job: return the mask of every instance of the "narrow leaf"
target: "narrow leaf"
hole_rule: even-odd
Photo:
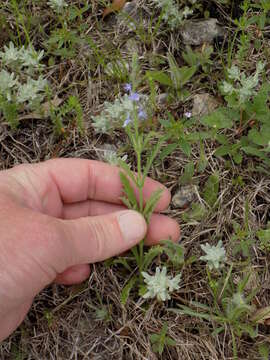
[[[132,209],[138,210],[138,205],[135,193],[132,187],[131,186],[129,181],[125,174],[122,172],[120,172],[120,179],[123,186],[123,189],[126,196],[132,207]]]
[[[127,283],[122,290],[121,294],[121,298],[120,299],[122,304],[125,305],[128,299],[130,292],[134,286],[138,279],[137,275],[134,275]]]
[[[146,270],[147,270],[148,267],[152,262],[154,258],[163,253],[163,248],[161,246],[157,245],[157,246],[152,247],[145,253],[144,258],[143,269]]]
[[[163,137],[159,139],[152,152],[148,158],[143,173],[143,181],[144,181],[149,172],[151,166],[158,153],[159,152],[161,147],[164,140],[164,137]]]
[[[148,224],[150,219],[150,218],[161,196],[163,191],[162,189],[158,189],[152,193],[146,204],[144,208],[143,214]]]
[[[208,179],[205,185],[203,195],[204,200],[207,202],[210,207],[214,206],[218,198],[219,186],[219,178],[218,174],[212,174]]]

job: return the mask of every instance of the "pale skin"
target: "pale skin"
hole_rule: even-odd
[[[179,237],[179,226],[174,220],[158,213],[168,207],[170,200],[170,193],[162,184],[148,178],[144,188],[144,199],[148,198],[153,191],[160,187],[164,190],[148,227],[141,215],[122,206],[120,198],[122,192],[118,168],[96,161],[77,159],[56,159],[33,165],[22,165],[0,172],[0,341],[4,340],[20,325],[30,308],[35,297],[40,291],[53,282],[68,285],[79,283],[87,279],[90,273],[90,264],[101,261],[124,252],[139,242],[147,233],[147,245],[157,244],[161,239],[170,238],[175,242]]]

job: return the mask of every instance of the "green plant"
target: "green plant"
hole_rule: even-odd
[[[3,68],[0,72],[0,110],[9,124],[14,130],[18,125],[18,113],[26,111],[36,111],[40,109],[40,106],[46,96],[46,92],[48,91],[49,85],[42,73],[44,67],[40,62],[43,57],[44,51],[37,52],[32,46],[17,48],[11,41],[8,46],[4,46],[4,51],[0,51],[0,56]]]
[[[260,248],[265,251],[270,251],[270,222],[268,222],[267,227],[266,229],[260,229],[256,234],[260,242]]]
[[[190,306],[182,305],[177,306],[181,309],[172,308],[168,310],[178,314],[186,315],[203,319],[212,323],[214,328],[213,332],[213,336],[225,331],[228,327],[232,336],[233,354],[235,359],[237,359],[237,346],[236,337],[240,337],[244,334],[248,334],[251,338],[255,338],[258,333],[257,326],[249,320],[249,317],[255,310],[252,304],[252,300],[256,293],[256,289],[247,296],[244,293],[250,274],[246,276],[235,286],[232,280],[232,264],[229,270],[224,268],[219,277],[207,271],[208,282],[213,301],[211,306],[194,301],[190,301]]]
[[[171,91],[171,95],[175,97],[180,100],[185,100],[189,96],[189,92],[184,89],[184,85],[188,83],[197,70],[197,66],[185,67],[179,67],[174,57],[170,54],[168,54],[167,57],[169,65],[169,70],[167,75],[164,71],[146,71],[146,77],[150,83],[156,81],[162,85],[167,86]]]
[[[234,244],[233,245],[233,255],[238,255],[236,254],[240,253],[245,257],[250,258],[251,254],[251,248],[253,245],[255,241],[254,236],[254,232],[250,230],[249,225],[249,221],[248,217],[249,213],[249,205],[247,201],[246,200],[245,207],[244,218],[244,222],[243,226],[239,225],[237,222],[233,221],[234,234],[232,235],[231,240]]]
[[[208,74],[213,64],[213,62],[211,59],[211,55],[212,55],[214,51],[213,46],[209,45],[207,45],[203,47],[201,51],[198,51],[194,50],[189,46],[186,47],[186,51],[182,53],[183,58],[188,65],[192,67],[194,66],[198,67],[200,66],[204,72]]]
[[[50,111],[50,115],[52,122],[53,122],[55,131],[58,135],[63,134],[64,130],[64,126],[63,122],[65,117],[69,114],[69,117],[73,115],[74,118],[80,134],[82,134],[84,130],[83,113],[79,100],[76,96],[69,96],[68,100],[61,106],[59,107],[54,107],[53,103],[51,101]]]
[[[150,340],[152,344],[153,351],[158,353],[160,356],[163,353],[165,346],[175,346],[176,344],[175,340],[174,340],[168,336],[167,335],[168,327],[167,323],[164,323],[160,332],[160,333],[153,334],[150,336]]]
[[[72,30],[68,28],[67,24],[64,23],[62,28],[53,30],[50,35],[49,39],[46,41],[46,45],[48,53],[55,56],[59,56],[63,59],[67,59],[75,57],[77,46],[82,42],[78,34],[77,30]]]
[[[215,150],[215,156],[231,156],[236,164],[240,164],[243,159],[243,154],[255,156],[262,160],[268,166],[270,162],[268,154],[270,150],[270,141],[269,108],[268,102],[270,91],[269,83],[263,83],[259,90],[257,90],[259,83],[259,75],[263,69],[264,65],[259,62],[255,74],[251,76],[247,76],[235,66],[229,69],[229,77],[232,81],[232,83],[224,81],[221,87],[222,92],[225,94],[225,99],[228,103],[228,107],[222,107],[210,114],[201,118],[201,123],[211,129],[212,136],[222,145]],[[238,127],[233,134],[228,135],[220,134],[219,131],[225,129],[232,131],[236,123]]]

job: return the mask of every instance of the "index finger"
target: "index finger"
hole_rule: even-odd
[[[124,196],[119,174],[120,170],[118,167],[97,161],[82,159],[70,159],[55,159],[47,161],[41,164],[43,169],[50,177],[57,187],[63,203],[73,203],[91,199],[95,200],[108,202],[116,204],[121,204],[121,196]],[[154,180],[147,178],[143,189],[143,194],[144,200],[147,200],[153,192],[158,189],[163,189],[161,197],[156,207],[155,211],[161,211],[167,208],[170,202],[170,192],[165,186]],[[135,193],[138,191],[135,188]]]

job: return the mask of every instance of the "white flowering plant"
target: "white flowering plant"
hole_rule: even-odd
[[[154,275],[150,275],[146,272],[142,272],[142,276],[144,277],[144,281],[146,284],[146,291],[142,297],[146,299],[150,298],[151,299],[155,298],[159,301],[165,301],[171,299],[171,293],[176,290],[180,288],[179,284],[181,277],[181,273],[173,277],[167,275],[167,269],[164,265],[161,270],[157,267]]]
[[[216,246],[212,246],[207,243],[205,245],[201,245],[202,250],[204,251],[206,255],[200,257],[200,259],[206,261],[208,266],[210,270],[216,269],[217,270],[221,268],[226,260],[226,252],[224,248],[221,239]]]

